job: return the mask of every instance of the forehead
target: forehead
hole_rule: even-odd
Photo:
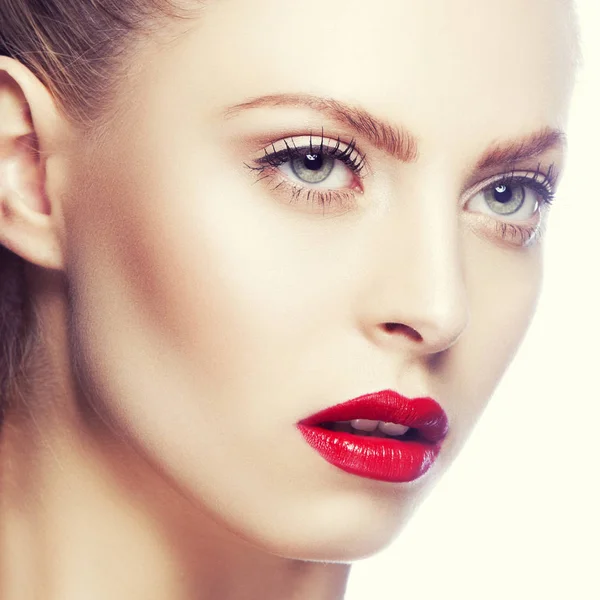
[[[306,93],[349,102],[404,126],[426,141],[432,135],[453,139],[460,135],[486,131],[489,137],[508,137],[546,126],[563,128],[573,73],[575,28],[567,0],[360,0],[307,0],[283,3],[279,0],[217,0],[208,3],[171,53],[159,53],[156,58],[173,79],[178,77],[174,64],[179,64],[183,86],[191,90],[195,82],[202,93],[202,100],[223,107],[265,95],[281,93]]]

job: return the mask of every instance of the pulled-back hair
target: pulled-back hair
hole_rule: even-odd
[[[153,0],[0,0],[0,55],[15,58],[31,70],[44,84],[55,99],[59,109],[68,120],[82,129],[91,130],[109,113],[118,84],[126,74],[129,53],[137,40],[154,29],[162,17],[184,17],[183,0]],[[36,318],[26,292],[24,260],[0,245],[0,425],[6,407],[17,392],[18,380],[24,375],[27,359],[36,337]]]

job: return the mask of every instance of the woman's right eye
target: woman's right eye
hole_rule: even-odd
[[[321,138],[316,145],[311,135],[307,144],[305,140],[294,138],[281,140],[278,145],[284,145],[277,150],[274,143],[264,151],[264,156],[256,161],[257,165],[268,165],[277,168],[301,182],[310,186],[315,186],[327,182],[323,187],[330,189],[336,189],[342,187],[351,187],[353,181],[360,177],[360,172],[364,165],[364,157],[357,151],[354,140],[348,144],[342,143],[339,138],[335,141]]]
[[[342,143],[340,139],[334,140],[321,137],[316,144],[312,136],[308,138],[288,138],[275,143],[264,150],[264,155],[255,161],[255,166],[247,165],[250,169],[259,173],[259,180],[266,179],[274,183],[273,188],[286,195],[294,202],[304,198],[312,206],[317,205],[320,210],[333,207],[337,210],[344,212],[351,208],[355,201],[355,195],[362,192],[362,180],[361,173],[366,159],[356,149],[355,142]]]
[[[356,178],[356,169],[353,164],[348,164],[324,151],[315,152],[308,148],[296,148],[284,158],[277,168],[293,181],[297,183],[322,189],[334,190],[341,189],[350,189],[355,186]]]

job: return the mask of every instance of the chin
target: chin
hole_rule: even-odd
[[[328,497],[305,497],[293,506],[286,506],[282,502],[276,513],[239,515],[236,524],[230,518],[221,522],[238,539],[264,553],[288,559],[315,562],[331,562],[346,563],[367,558],[379,553],[395,541],[420,503],[426,491],[434,482],[430,481],[428,486],[403,485],[384,488],[379,481],[357,493],[346,490],[345,494],[332,494]]]
[[[296,536],[274,537],[255,539],[244,540],[263,552],[286,559],[313,562],[347,563],[371,557],[385,549],[396,539],[406,523],[406,521],[399,523],[391,523],[386,527],[360,527],[347,523],[343,530],[331,530],[323,529],[316,533],[312,531],[299,531]]]

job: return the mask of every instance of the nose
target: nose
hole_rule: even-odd
[[[469,319],[469,307],[464,275],[458,211],[454,203],[421,197],[418,202],[402,205],[395,212],[378,221],[372,232],[371,252],[367,252],[369,263],[362,272],[368,275],[364,278],[362,309],[364,333],[376,344],[394,349],[401,348],[419,356],[440,353],[455,344],[467,326]]]

